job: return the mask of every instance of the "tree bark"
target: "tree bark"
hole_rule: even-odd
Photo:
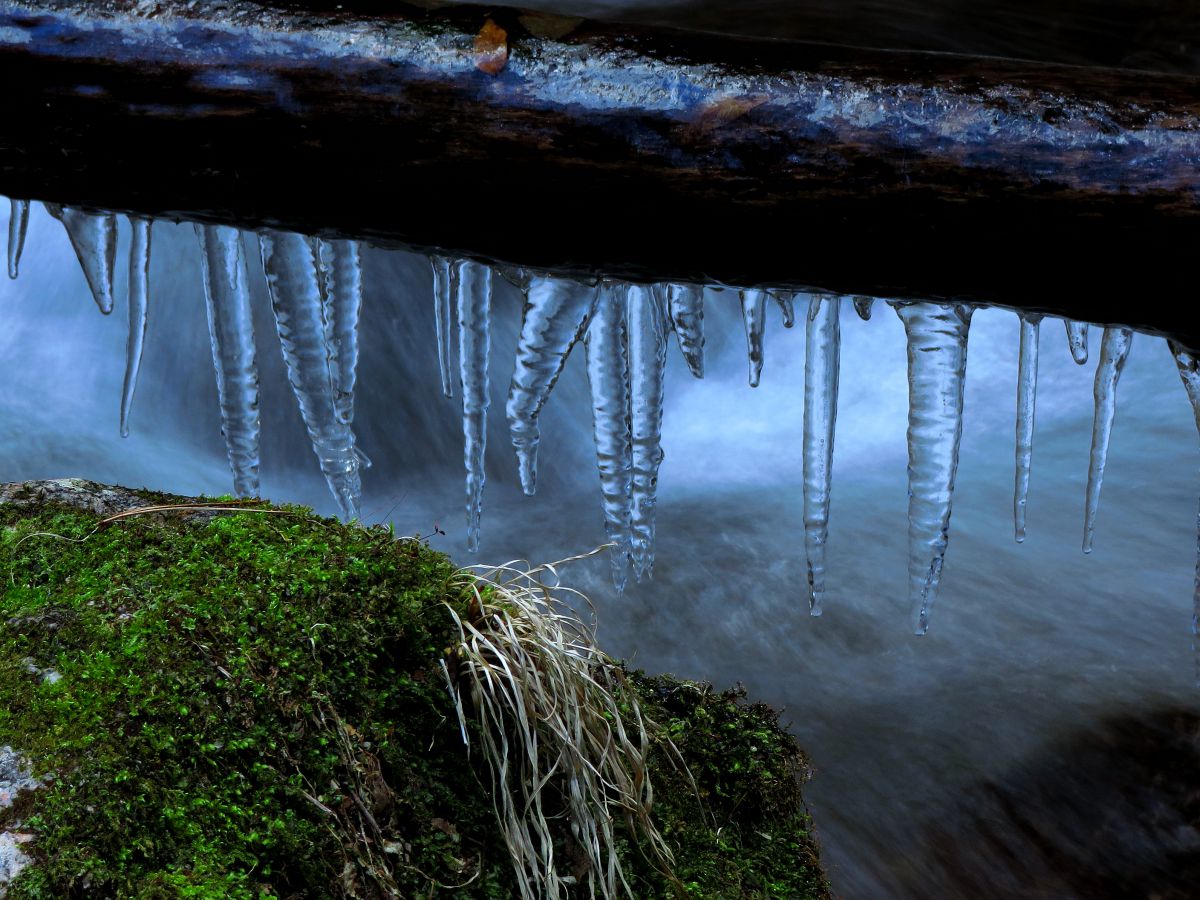
[[[0,148],[0,193],[90,207],[358,238],[571,274],[824,290],[902,299],[948,299],[1013,306],[1173,333],[1191,346],[1200,346],[1200,324],[1193,313],[1170,308],[1192,297],[1195,248],[1200,245],[1200,81],[1194,77],[931,54],[897,53],[612,26],[472,7],[373,15],[241,2],[30,0],[0,6]]]

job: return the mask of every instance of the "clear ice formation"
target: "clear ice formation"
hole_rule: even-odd
[[[855,296],[853,299],[853,306],[858,316],[864,321],[869,321],[871,317],[874,298],[863,296]]]
[[[704,350],[703,303],[704,289],[702,285],[688,284],[670,284],[667,289],[669,315],[672,326],[676,334],[680,350],[693,376],[703,379],[704,373]]]
[[[1026,517],[1035,421],[1038,366],[1040,315],[1028,314],[1020,316],[1020,343],[1018,369],[1015,454],[1014,515],[1014,535],[1017,542],[1024,542],[1026,534]]]
[[[1116,412],[1116,388],[1128,356],[1132,340],[1132,330],[1111,326],[1105,329],[1101,349],[1101,357],[1097,367],[1094,388],[1095,407],[1087,486],[1083,543],[1083,553],[1090,553],[1093,548],[1094,532],[1109,443]]]
[[[661,445],[664,376],[667,352],[667,305],[662,286],[630,285],[627,290],[627,350],[629,377],[631,454],[630,553],[635,576],[639,582],[652,573],[654,560],[655,518],[658,472],[664,456]]]
[[[1170,342],[1170,349],[1175,360],[1193,411],[1198,433],[1200,433],[1200,364],[1194,355],[1174,342]],[[1195,663],[1195,678],[1200,684],[1200,512],[1198,512],[1197,523],[1197,548],[1196,565],[1193,586],[1193,609],[1192,618],[1193,652]]]
[[[451,282],[456,301],[459,330],[459,355],[466,475],[467,546],[470,552],[477,552],[479,547],[483,490],[485,482],[484,460],[489,392],[490,313],[493,274],[489,266],[465,260],[452,263]]]
[[[742,313],[746,334],[749,369],[749,383],[751,387],[757,387],[760,381],[763,364],[763,336],[765,324],[765,304],[767,293],[761,290],[741,290],[740,294]]]
[[[593,317],[585,336],[587,372],[592,396],[593,425],[607,537],[612,546],[610,554],[614,586],[621,592],[626,583],[631,551],[632,483],[632,446],[629,405],[630,374],[626,346],[628,285],[604,282],[601,286]]]
[[[30,202],[26,200],[10,199],[10,216],[8,230],[7,270],[10,279],[16,279],[19,274],[19,265],[24,246],[28,223]]]
[[[116,216],[112,213],[95,214],[53,203],[45,203],[46,210],[63,224],[80,263],[93,297],[101,313],[107,315],[113,311],[113,280],[117,237]]]
[[[344,519],[358,519],[361,497],[360,462],[351,428],[338,414],[335,361],[330,354],[334,324],[328,320],[316,241],[303,235],[268,230],[258,236],[262,261],[288,377],[321,470]]]
[[[259,447],[260,441],[259,380],[245,263],[239,230],[233,227],[195,224],[195,228],[200,245],[206,304],[222,424],[237,496],[256,497],[259,492]]]
[[[893,302],[894,307],[905,326],[908,344],[909,418],[908,434],[909,520],[909,567],[910,595],[916,635],[927,633],[931,609],[937,596],[945,556],[961,436],[968,333],[972,308],[958,304]]]
[[[120,432],[122,437],[128,437],[130,433],[129,420],[141,365],[147,322],[152,221],[148,218],[131,215],[128,219],[131,229],[129,254],[128,299],[129,328],[126,349],[126,363],[123,382],[120,411]]]
[[[829,506],[840,365],[840,298],[812,296],[810,300],[806,320],[806,344],[804,410],[803,465],[804,524],[810,611],[813,616],[821,616],[825,585],[825,547],[828,534]]]
[[[536,275],[531,277],[526,290],[521,329],[506,409],[512,442],[517,456],[521,486],[527,496],[536,492],[538,444],[540,440],[539,415],[565,365],[569,353],[586,331],[599,290],[597,286],[562,278]]]
[[[795,295],[791,294],[775,293],[773,295],[781,310],[784,327],[789,329],[793,327],[795,323]]]
[[[433,280],[433,294],[439,366],[443,395],[448,398],[453,397],[451,365],[452,316],[451,307],[452,301],[451,262],[448,258],[434,254],[430,258]]]
[[[352,424],[354,416],[354,394],[359,353],[358,333],[362,301],[361,249],[358,241],[317,239],[317,257],[321,278],[323,315],[327,326],[326,330],[329,340],[328,352],[334,389],[334,409],[338,419],[348,426]],[[364,458],[359,451],[360,462]]]
[[[1064,324],[1072,357],[1077,364],[1082,365],[1086,363],[1088,358],[1088,324],[1064,318]]]

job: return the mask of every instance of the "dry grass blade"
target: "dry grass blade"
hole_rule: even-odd
[[[460,584],[471,596],[466,616],[450,607],[460,635],[447,675],[465,737],[472,717],[491,778],[496,816],[513,861],[522,900],[555,900],[566,896],[568,887],[582,879],[591,898],[634,897],[617,853],[614,826],[619,815],[657,869],[672,880],[673,856],[651,819],[652,790],[646,764],[650,748],[648,724],[619,667],[596,647],[593,632],[565,602],[572,597],[591,608],[586,596],[558,585],[557,567],[571,559],[530,569],[514,562],[494,568],[474,567],[459,572]],[[575,872],[565,874],[569,856]]]

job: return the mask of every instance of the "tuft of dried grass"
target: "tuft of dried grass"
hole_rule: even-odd
[[[634,897],[616,849],[613,826],[619,815],[655,867],[673,882],[673,855],[651,818],[653,793],[647,766],[652,724],[646,719],[619,666],[596,647],[593,626],[586,625],[566,601],[569,597],[592,609],[584,594],[558,584],[558,566],[606,550],[607,545],[588,554],[530,568],[518,561],[495,567],[475,566],[459,571],[458,582],[470,596],[466,616],[450,607],[460,638],[450,652],[451,666],[443,665],[468,750],[468,719],[473,719],[492,784],[492,796],[499,827],[512,858],[522,900],[556,900],[565,896],[568,888],[582,882],[590,898]],[[564,817],[577,848],[563,847],[564,828],[551,824]],[[577,862],[571,875],[563,871]]]

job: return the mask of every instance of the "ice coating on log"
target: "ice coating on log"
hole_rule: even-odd
[[[1014,534],[1016,542],[1023,542],[1026,534],[1026,519],[1035,421],[1038,366],[1040,315],[1031,314],[1020,316],[1020,341],[1018,371],[1015,440],[1014,529]]]
[[[855,311],[860,318],[865,321],[870,320],[872,313],[872,306],[875,298],[863,296],[857,296],[853,298],[853,304]]]
[[[1200,433],[1200,365],[1194,355],[1175,342],[1169,342],[1169,346],[1176,363],[1193,411],[1198,433]],[[1197,514],[1197,548],[1195,573],[1193,585],[1193,607],[1192,620],[1193,652],[1196,680],[1200,684],[1200,512]]]
[[[743,319],[746,333],[749,368],[749,385],[754,388],[759,385],[763,363],[763,338],[765,323],[765,304],[767,293],[761,290],[741,290],[740,295]]]
[[[668,305],[670,320],[677,337],[679,348],[692,374],[697,378],[704,378],[704,349],[703,302],[704,290],[703,286],[694,284],[670,284],[668,288]]]
[[[1083,552],[1090,553],[1093,548],[1095,525],[1111,433],[1116,413],[1116,388],[1127,359],[1132,341],[1132,330],[1118,327],[1105,328],[1101,349],[1101,356],[1097,368],[1094,386],[1095,407],[1087,486],[1083,543]]]
[[[587,371],[591,390],[594,434],[608,540],[612,543],[611,556],[613,580],[618,591],[623,590],[626,582],[630,552],[632,461],[629,401],[629,375],[626,334],[627,284],[602,284],[593,316],[585,337]]]
[[[196,224],[195,229],[199,240],[208,319],[222,424],[237,496],[257,496],[259,492],[259,445],[260,439],[259,380],[245,264],[239,230],[233,227]]]
[[[451,261],[444,257],[435,255],[430,257],[433,279],[433,294],[438,357],[443,395],[448,398],[453,396],[451,366],[452,316],[451,308],[452,304]]]
[[[129,255],[128,300],[129,329],[127,338],[126,357],[120,411],[120,432],[122,437],[128,437],[130,433],[129,420],[141,365],[147,322],[152,221],[148,218],[130,215],[128,219],[131,229]]]
[[[360,463],[351,429],[337,414],[334,378],[316,249],[311,238],[293,233],[266,230],[259,237],[262,262],[290,384],[323,475],[344,519],[358,519],[361,496]]]
[[[795,296],[791,294],[774,293],[773,295],[781,310],[783,321],[784,328],[792,328],[795,323]]]
[[[8,228],[7,268],[9,279],[16,279],[19,274],[19,266],[24,246],[28,224],[30,203],[28,200],[10,199],[10,216]]]
[[[117,239],[116,216],[111,213],[95,214],[57,204],[45,203],[45,209],[63,224],[80,264],[96,304],[102,314],[110,314],[113,309],[113,279]]]
[[[828,533],[829,507],[840,366],[840,299],[814,296],[810,298],[806,319],[806,343],[804,409],[803,464],[804,522],[810,609],[812,616],[821,616],[825,585],[826,560],[825,549]]]
[[[1070,352],[1075,362],[1080,365],[1086,364],[1088,357],[1088,324],[1068,319],[1063,319],[1066,330]]]
[[[662,286],[630,285],[627,294],[627,334],[630,402],[631,458],[630,546],[634,574],[638,581],[653,573],[657,479],[663,456],[661,441],[664,378],[667,350],[667,309]]]
[[[926,634],[932,607],[936,600],[945,556],[961,436],[968,333],[972,310],[959,304],[893,303],[906,329],[908,348],[909,413],[908,439],[909,515],[909,578],[915,633]]]
[[[536,489],[538,448],[540,437],[538,418],[564,366],[571,350],[586,330],[598,292],[598,287],[568,279],[537,275],[531,278],[527,288],[513,374],[508,396],[506,411],[512,442],[517,456],[522,489],[526,495],[533,495]]]
[[[451,268],[451,279],[459,323],[458,344],[466,474],[467,547],[471,553],[479,549],[483,489],[485,484],[484,460],[489,392],[488,370],[490,346],[490,315],[493,271],[487,266],[473,261],[456,261]]]
[[[317,255],[322,281],[323,314],[326,322],[326,334],[330,344],[328,349],[334,386],[335,411],[339,420],[348,425],[352,424],[354,416],[354,395],[359,354],[358,335],[362,301],[361,249],[358,241],[317,239]]]

